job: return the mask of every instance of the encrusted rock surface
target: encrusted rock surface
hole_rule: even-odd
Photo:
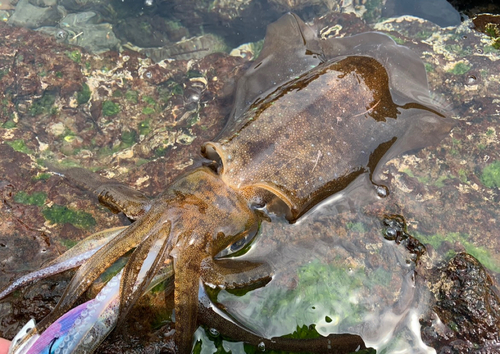
[[[125,182],[151,196],[160,193],[164,187],[197,159],[200,142],[214,138],[221,129],[230,110],[236,81],[245,68],[246,60],[220,53],[197,60],[162,61],[156,64],[133,51],[108,52],[93,56],[80,48],[58,43],[54,37],[0,23],[0,196],[0,287],[22,274],[37,268],[92,232],[129,222],[99,207],[88,194],[47,173],[46,163],[85,167]],[[345,36],[373,29],[387,33],[399,43],[409,47],[424,60],[435,99],[450,107],[450,113],[456,120],[456,127],[440,144],[390,161],[383,172],[390,196],[366,208],[369,215],[402,214],[408,223],[408,232],[425,245],[430,256],[418,275],[424,285],[429,279],[443,286],[431,288],[436,306],[424,321],[424,341],[442,349],[464,350],[476,346],[488,347],[498,334],[498,296],[496,288],[500,277],[499,187],[500,161],[500,53],[491,46],[491,38],[470,29],[468,23],[443,29],[427,21],[411,17],[389,19],[375,25],[368,25],[353,15],[333,13],[314,21],[323,36]],[[55,302],[67,277],[46,280],[33,288],[41,297],[29,296],[17,303],[1,302],[0,335],[11,337],[31,315],[40,320]],[[377,229],[369,231],[358,225],[355,229],[338,230],[343,245],[366,245],[366,251],[358,259],[346,257],[353,265],[367,264],[389,268],[377,252],[384,244]],[[328,220],[314,223],[310,244],[314,244],[324,228],[357,223],[348,213],[337,215],[337,223]],[[103,348],[133,348],[136,338],[126,342],[118,335],[105,343]],[[279,280],[292,289],[299,276]],[[280,235],[266,247],[278,247],[280,239],[291,235]],[[382,286],[372,290],[378,296],[389,296]],[[392,287],[400,286],[400,279],[394,277],[389,280]],[[297,259],[289,259],[287,266],[300,266]],[[447,327],[436,327],[438,314]],[[77,44],[79,31],[68,35]],[[151,349],[162,339],[151,337]],[[328,245],[331,239],[319,239],[321,245]],[[359,239],[351,240],[352,233],[359,234]],[[474,324],[483,332],[474,332]]]

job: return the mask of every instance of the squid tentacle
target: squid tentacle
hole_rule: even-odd
[[[266,350],[277,350],[289,352],[307,352],[331,354],[342,354],[355,352],[359,350],[366,349],[366,345],[363,340],[359,335],[351,334],[331,334],[325,337],[320,337],[312,339],[299,339],[278,337],[266,338],[260,336],[254,333],[238,324],[225,314],[213,304],[201,287],[199,299],[199,307],[198,318],[200,323],[210,328],[215,328],[219,333],[232,339],[246,342],[255,346],[264,346]]]
[[[14,291],[37,280],[46,278],[80,266],[85,262],[101,248],[119,234],[125,227],[118,227],[96,233],[88,237],[60,256],[47,264],[47,266],[39,270],[27,274],[19,278],[12,283],[0,293],[0,300]]]
[[[84,190],[90,191],[97,196],[100,202],[114,213],[122,212],[131,219],[136,220],[147,212],[151,207],[151,201],[147,196],[142,193],[114,180],[102,177],[97,174],[81,168],[60,169],[50,166],[52,170],[57,171],[57,173]]]
[[[213,288],[234,289],[257,285],[264,285],[270,281],[273,275],[273,269],[269,264],[265,263],[246,261],[240,261],[232,259],[225,259],[215,260],[211,257],[207,257],[202,261],[201,268],[201,276],[203,283]]]
[[[38,330],[42,331],[46,328],[64,313],[68,311],[74,303],[103,272],[120,257],[153,234],[160,217],[159,213],[148,213],[142,219],[128,227],[125,231],[117,235],[112,243],[108,243],[100,249],[86,262],[80,267],[65,290],[60,300],[52,312],[43,319],[37,326]]]
[[[70,310],[58,319],[39,336],[32,319],[25,327],[29,329],[26,338],[22,338],[26,344],[26,350],[21,352],[20,346],[13,343],[10,353],[23,354],[53,353],[93,353],[100,344],[114,328],[118,322],[119,314],[120,285],[124,271],[123,269],[110,280],[95,298]],[[173,262],[161,263],[156,274],[141,295],[145,294],[158,284],[165,281],[173,282]],[[23,328],[20,332],[24,334],[28,329]]]
[[[174,306],[176,319],[175,328],[175,343],[180,354],[189,353],[192,348],[193,336],[198,324],[197,320],[198,302],[198,289],[200,285],[199,273],[201,260],[196,257],[190,257],[188,252],[181,252],[174,259]]]
[[[120,226],[101,231],[93,234],[87,237],[68,250],[58,257],[46,264],[50,266],[70,259],[78,256],[90,250],[98,249],[110,242],[119,234],[129,226]]]
[[[150,237],[136,248],[130,257],[124,269],[124,275],[122,276],[120,288],[120,309],[119,322],[123,321],[133,305],[137,302],[138,298],[146,292],[157,271],[161,268],[169,245],[168,240],[171,229],[171,223],[166,221],[155,235]]]

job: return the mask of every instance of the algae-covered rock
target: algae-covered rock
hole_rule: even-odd
[[[429,280],[429,286],[436,302],[434,308],[435,313],[443,324],[439,325],[432,325],[432,320],[426,321],[422,329],[423,340],[429,345],[435,348],[442,348],[440,352],[447,350],[452,353],[494,352],[498,350],[500,319],[500,299],[492,279],[482,265],[473,257],[465,253],[460,253],[454,257],[440,268],[436,270],[435,278]]]

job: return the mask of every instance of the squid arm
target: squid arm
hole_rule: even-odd
[[[100,203],[115,213],[123,212],[130,219],[135,220],[145,214],[151,207],[151,200],[144,194],[124,184],[111,179],[106,178],[85,169],[81,168],[58,169],[57,167],[49,166],[51,170],[55,171],[59,175],[66,178],[69,182],[86,191],[89,191],[96,195]]]
[[[119,234],[127,227],[116,227],[96,233],[88,237],[63,254],[47,264],[47,266],[41,269],[25,275],[19,278],[2,291],[0,293],[0,300],[14,291],[33,282],[80,266],[85,262],[101,248],[115,238]]]
[[[271,339],[261,337],[242,327],[236,323],[215,306],[204,292],[200,292],[198,315],[198,319],[200,323],[210,328],[214,328],[222,335],[237,341],[242,341],[266,350],[273,350],[291,352],[300,352],[338,354],[343,354],[352,353],[366,348],[364,341],[359,335],[351,334],[331,334],[325,337],[321,337],[310,339],[300,339],[277,337],[269,338]]]
[[[149,237],[155,234],[160,215],[153,213],[149,213],[120,233],[109,243],[105,245],[92,255],[86,262],[82,264],[73,277],[58,303],[51,313],[44,318],[37,326],[39,331],[43,331],[52,323],[63,314],[69,311],[74,303],[101,274],[119,258]]]
[[[114,328],[119,321],[119,305],[120,294],[119,287],[123,280],[124,271],[120,271],[101,291],[97,297],[69,311],[58,319],[39,336],[34,324],[31,320],[18,334],[24,334],[28,331],[27,338],[19,338],[28,344],[23,348],[15,345],[20,342],[18,336],[14,339],[10,353],[15,354],[31,353],[35,354],[42,353],[57,349],[73,352],[93,352]],[[281,350],[299,352],[336,353],[347,353],[366,348],[364,343],[360,336],[349,334],[332,334],[328,336],[311,339],[272,338],[268,339],[258,336],[237,324],[211,303],[201,285],[198,301],[198,322],[212,328],[216,328],[222,335],[257,346],[264,345],[267,350]],[[171,293],[174,276],[173,263],[170,261],[165,263],[158,263],[155,275],[144,289],[143,295],[160,283],[165,281]],[[140,287],[138,283],[146,277],[138,277],[139,281],[134,285],[136,289]],[[221,274],[217,279],[223,279]],[[142,268],[147,266],[146,261]]]

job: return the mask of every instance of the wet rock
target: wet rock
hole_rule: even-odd
[[[2,314],[0,321],[0,325],[4,330],[3,336],[10,337],[16,334],[17,329],[14,324],[19,322],[24,323],[33,318],[38,322],[52,310],[59,299],[68,283],[69,276],[74,272],[69,271],[65,274],[56,276],[50,279],[43,280],[35,291],[27,292],[25,297],[18,302],[14,304],[6,302],[0,304],[0,310]]]
[[[436,317],[432,320],[428,320],[422,328],[423,339],[429,345],[435,348],[441,348],[440,353],[492,353],[499,350],[500,306],[500,300],[497,289],[493,284],[492,279],[482,265],[472,255],[461,253],[454,257],[444,266],[436,271],[434,279],[429,279],[428,285],[436,301],[434,311],[440,321]]]
[[[82,196],[69,187],[49,179],[45,185],[34,181],[41,171],[35,160],[53,158],[97,169],[104,168],[109,176],[114,176],[151,195],[155,195],[185,167],[198,152],[197,147],[181,145],[179,137],[189,136],[196,143],[213,137],[221,128],[230,105],[238,68],[244,62],[221,54],[190,63],[190,70],[202,73],[207,79],[207,86],[192,116],[186,61],[168,62],[155,65],[134,53],[107,53],[97,58],[81,52],[81,63],[76,63],[65,54],[77,49],[55,44],[55,40],[33,32],[0,24],[3,51],[0,57],[0,91],[5,102],[0,112],[2,139],[24,151],[15,154],[4,142],[1,152],[3,179],[0,189],[7,195],[26,190],[30,193],[42,189],[48,193],[48,202],[71,204],[76,208],[91,211],[98,222],[95,231],[113,226],[114,217],[103,213],[88,196]],[[491,270],[495,269],[499,245],[498,228],[500,195],[498,188],[484,186],[480,177],[485,167],[500,159],[498,119],[499,52],[493,49],[489,38],[466,27],[442,29],[423,20],[401,18],[385,22],[374,28],[391,35],[400,43],[411,48],[425,60],[430,85],[454,103],[458,125],[439,148],[423,150],[391,161],[384,172],[394,203],[400,205],[408,219],[410,232],[424,243],[433,243],[434,253],[442,254],[479,248],[482,262]],[[41,255],[43,232],[35,228],[45,228],[39,207],[19,204],[3,205],[0,210],[2,239],[0,247],[2,266],[1,280],[4,285],[20,273],[39,268],[43,260],[55,258],[61,239],[71,239],[70,228],[59,225],[50,225],[52,251]],[[497,322],[467,315],[469,300],[473,314],[480,315],[480,294],[490,303],[496,303],[493,285],[483,286],[481,293],[474,286],[469,287],[475,298],[455,285],[453,294],[442,289],[443,298],[458,304],[455,314],[450,306],[436,305],[436,316],[425,321],[422,335],[427,343],[444,352],[472,352],[471,343],[478,343],[478,350],[495,353],[488,338],[474,333],[472,324],[477,320],[480,334],[492,329]],[[353,16],[335,14],[318,27],[324,36],[347,35],[369,30],[367,24]],[[89,113],[87,105],[113,99],[121,105],[121,112],[109,121]],[[32,102],[42,98],[47,84],[56,95],[54,116],[45,111],[33,118],[30,113]],[[138,131],[133,147],[125,147],[122,126]],[[90,98],[76,107],[76,91],[81,92],[84,82],[90,87]],[[447,266],[428,279],[434,283],[454,273]],[[18,321],[14,324],[0,323],[0,328],[11,336],[16,332]],[[46,128],[63,121],[61,135],[47,134]],[[455,317],[468,320],[471,324],[456,332]],[[22,268],[34,249],[37,254],[26,269]],[[479,267],[469,266],[470,270],[482,274]],[[78,142],[75,134],[83,139],[84,144]],[[64,155],[63,151],[70,151],[76,155]],[[65,149],[74,143],[79,148]],[[134,151],[130,156],[121,152]],[[477,82],[469,80],[473,74]]]
[[[15,9],[15,5],[13,5],[11,1],[2,1],[0,4],[0,10],[2,10],[2,12],[7,11],[13,10]]]
[[[280,7],[287,10],[291,10],[296,11],[301,9],[305,7],[321,6],[325,6],[330,10],[337,11],[335,12],[340,12],[341,8],[341,1],[335,0],[325,0],[327,1],[321,0],[271,0],[271,2]]]
[[[118,48],[120,42],[115,36],[111,25],[107,23],[99,23],[99,16],[94,12],[82,12],[84,13],[70,14],[60,21],[60,28],[69,31],[73,36],[68,36],[67,42],[73,45],[77,45],[82,47],[93,53],[97,53]]]
[[[216,0],[214,3],[214,9],[217,9],[217,13],[223,18],[227,20],[229,19],[233,19],[238,16],[240,16],[250,7],[253,0],[244,0],[236,2],[229,0]]]
[[[280,17],[287,9],[279,9],[273,4],[266,1],[257,0],[231,1],[224,0],[220,1],[213,1],[182,0],[162,1],[158,0],[153,4],[158,4],[156,13],[167,19],[174,18],[186,28],[187,28],[191,36],[199,36],[209,32],[222,37],[230,47],[236,47],[243,43],[256,41],[260,40],[264,37],[267,25]]]
[[[157,15],[153,16],[148,16],[144,15],[133,18],[128,18],[115,26],[114,31],[119,38],[126,42],[128,41],[140,47],[158,47],[170,45],[173,42],[180,41],[182,38],[190,36],[187,29],[177,22],[169,21]]]
[[[60,19],[64,16],[64,8],[56,6],[41,7],[31,4],[29,0],[20,0],[17,5],[15,11],[7,22],[15,26],[31,28],[37,28],[43,26],[52,26],[57,24]]]
[[[466,0],[448,0],[453,7],[459,11],[470,17],[473,17],[478,14],[485,13],[493,13],[500,14],[500,5],[498,1],[490,0],[478,0],[474,1]]]
[[[49,7],[56,6],[57,4],[57,0],[29,0],[32,5],[40,7]]]
[[[408,0],[391,0],[386,2],[386,5],[383,7],[382,16],[387,17],[395,17],[403,15],[409,15],[426,19],[442,27],[459,25],[461,21],[460,13],[446,0],[422,0],[418,1]]]
[[[108,23],[101,23],[98,15],[94,12],[79,12],[81,13],[69,14],[61,20],[58,26],[54,27],[43,27],[38,30],[50,35],[62,42],[72,45],[80,46],[93,53],[99,53],[110,50],[118,49],[120,45],[120,41],[115,37],[112,26]]]
[[[165,59],[175,59],[179,60],[198,59],[202,58],[212,53],[223,52],[227,51],[228,48],[222,38],[212,34],[208,34],[201,36],[192,38],[178,42],[172,45],[158,48],[146,48],[139,51],[145,54],[155,62],[158,62]]]
[[[495,49],[500,49],[500,15],[486,14],[482,14],[475,16],[472,20],[475,29],[485,34],[491,38],[491,44]]]
[[[78,12],[83,11],[90,8],[98,6],[102,2],[99,0],[59,0],[59,4],[63,6],[68,10],[72,12]]]

